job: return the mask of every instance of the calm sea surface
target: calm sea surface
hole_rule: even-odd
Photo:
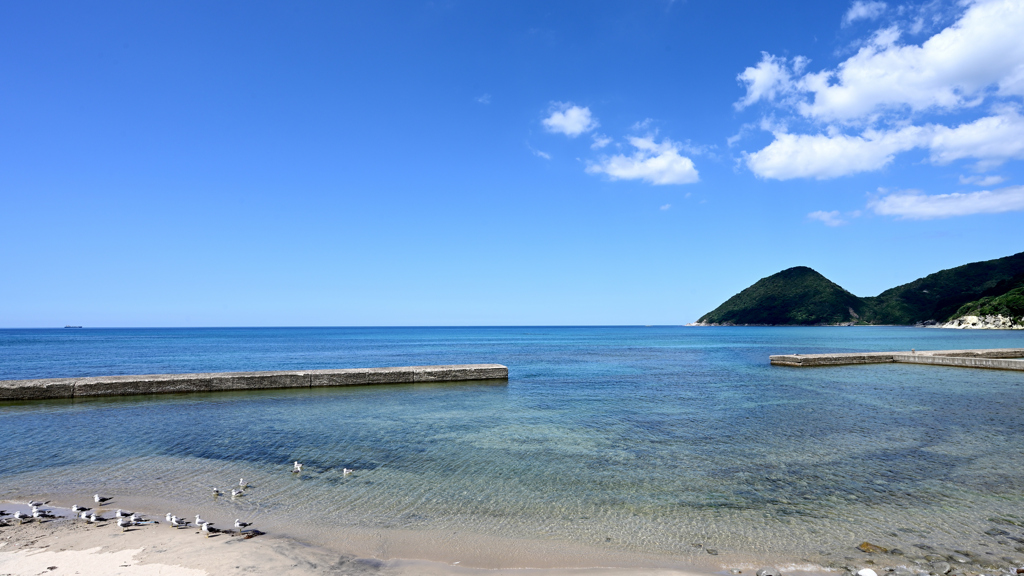
[[[0,330],[0,379],[122,374],[332,368],[494,362],[510,366],[509,383],[467,383],[177,395],[0,404],[0,499],[46,495],[79,501],[99,490],[132,502],[152,501],[231,520],[239,516],[319,544],[354,547],[380,555],[413,554],[450,561],[504,541],[511,550],[494,565],[524,563],[533,550],[563,547],[692,563],[766,558],[840,565],[864,556],[853,547],[865,540],[916,556],[966,549],[980,565],[1024,558],[1020,545],[995,529],[1020,537],[1024,521],[1024,373],[905,365],[879,365],[808,369],[769,367],[768,354],[838,351],[1024,347],[1024,332],[897,328],[494,327],[490,328],[298,328]],[[231,488],[241,475],[255,485],[244,499],[213,499],[209,487]],[[302,477],[288,473],[293,459],[306,464]],[[372,540],[392,542],[391,548],[372,548]]]

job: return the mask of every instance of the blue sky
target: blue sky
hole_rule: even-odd
[[[679,324],[694,320],[757,279],[794,265],[809,265],[857,295],[866,296],[944,268],[1021,252],[1024,217],[1024,42],[1024,2],[995,0],[962,3],[650,1],[632,2],[350,2],[9,2],[0,7],[0,302],[0,326],[485,325],[544,324]]]

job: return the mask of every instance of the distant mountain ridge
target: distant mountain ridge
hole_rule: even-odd
[[[837,325],[850,324],[907,325],[945,322],[957,316],[958,312],[981,298],[990,298],[986,303],[1024,284],[1024,252],[1003,258],[972,263],[934,273],[906,284],[889,289],[874,297],[857,297],[810,268],[801,266],[787,269],[758,281],[699,319],[696,325]]]

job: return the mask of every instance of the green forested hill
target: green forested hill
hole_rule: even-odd
[[[934,273],[904,285],[887,290],[876,297],[865,299],[866,305],[864,320],[873,324],[912,324],[929,320],[944,321],[953,316],[962,305],[985,296],[998,296],[1013,288],[1016,276],[1024,274],[1024,252],[1009,257],[968,264]]]
[[[745,324],[800,325],[833,324],[852,321],[864,302],[809,267],[794,267],[762,279],[728,300],[713,311],[701,318],[698,322],[718,324]]]
[[[961,310],[966,305],[1011,310],[1019,301],[1009,292],[1019,286],[1024,287],[1024,252],[1007,257],[969,264],[941,271],[886,291],[875,297],[859,298],[808,267],[794,267],[762,279],[729,299],[716,309],[700,318],[699,323],[710,324],[811,325],[853,322],[868,324],[912,324],[932,320],[940,322],[962,315]]]
[[[1016,287],[1001,295],[995,296],[987,296],[964,305],[954,313],[952,317],[958,317],[970,315],[982,317],[992,315],[999,315],[1019,321],[1024,317],[1024,282],[1020,282]]]

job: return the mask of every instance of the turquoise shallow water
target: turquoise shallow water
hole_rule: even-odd
[[[127,498],[158,499],[233,519],[238,514],[319,544],[361,547],[381,533],[397,544],[391,549],[443,560],[505,540],[523,549],[511,558],[530,558],[531,541],[690,563],[763,558],[841,565],[861,556],[853,547],[865,540],[924,556],[923,544],[939,550],[969,549],[980,562],[1024,558],[1019,542],[983,533],[995,527],[1024,536],[1024,373],[905,365],[791,369],[768,366],[768,354],[833,351],[1024,347],[1024,333],[900,328],[687,328],[681,327],[515,328],[0,330],[0,379],[113,374],[320,368],[497,362],[510,366],[508,384],[478,383],[144,397],[0,404],[0,499],[44,494],[73,497],[106,490]],[[257,486],[243,500],[211,499],[209,486],[228,488],[243,474]],[[296,458],[307,466],[301,478],[286,472]]]

